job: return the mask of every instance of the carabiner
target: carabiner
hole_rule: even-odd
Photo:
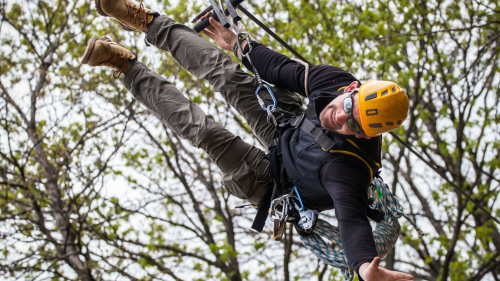
[[[267,111],[268,117],[268,123],[270,123],[269,120],[271,120],[273,125],[275,126],[275,127],[279,125],[278,122],[271,109],[272,105],[269,105],[267,108],[266,113]]]
[[[264,83],[263,82],[263,87],[267,90],[270,96],[273,101],[273,103],[271,106],[271,111],[273,111],[277,106],[277,101],[272,90],[270,86]],[[260,96],[259,93],[261,89],[261,86],[259,85],[256,90],[255,94],[259,100]],[[263,104],[259,102],[264,111],[268,111],[269,106],[266,107],[261,105]]]

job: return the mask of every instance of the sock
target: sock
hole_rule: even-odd
[[[133,59],[128,59],[131,66],[132,68],[137,62],[137,54],[136,52],[132,52],[135,56],[135,58]]]
[[[137,59],[129,59],[129,62],[132,68],[137,62]]]

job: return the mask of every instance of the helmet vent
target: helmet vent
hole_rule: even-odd
[[[382,92],[381,96],[383,96],[381,97],[385,96],[389,94],[389,91],[388,90],[384,90],[386,91]]]
[[[366,116],[371,116],[378,115],[378,110],[376,109],[368,109],[370,110],[366,110]]]
[[[368,127],[375,128],[381,128],[384,126],[380,123],[373,123],[368,125],[370,126]]]
[[[368,94],[365,98],[365,102],[366,101],[373,99],[377,97],[377,92],[374,93],[369,95]]]
[[[386,122],[386,125],[391,126],[395,125],[394,124],[393,122]]]
[[[395,93],[397,92],[397,90],[394,86],[394,88],[392,88],[392,92]]]
[[[401,124],[402,120],[398,120],[397,123],[399,126]]]

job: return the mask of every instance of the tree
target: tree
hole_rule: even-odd
[[[137,45],[137,34],[122,36],[118,26],[98,17],[93,7],[86,1],[61,1],[2,3],[2,42],[0,86],[2,99],[2,156],[1,215],[3,235],[1,271],[12,279],[41,279],[96,280],[120,277],[134,280],[173,279],[189,278],[241,280],[247,274],[239,268],[237,255],[236,244],[252,247],[253,241],[238,242],[241,236],[247,236],[243,230],[235,227],[241,214],[233,209],[235,200],[228,200],[229,194],[222,189],[218,175],[206,155],[200,155],[166,130],[126,93],[124,87],[104,70],[82,67],[78,61],[90,36],[110,33],[115,41],[136,49],[145,47]],[[168,57],[160,65],[171,79],[201,90],[190,94],[197,102],[211,104],[211,109],[226,123],[226,106],[216,101],[203,82],[195,81]],[[181,18],[183,6],[173,8]]]

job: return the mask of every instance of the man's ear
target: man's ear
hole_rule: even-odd
[[[346,88],[345,88],[344,92],[349,92],[354,90],[358,88],[359,86],[359,82],[355,81],[353,82]]]
[[[357,138],[360,138],[371,139],[371,137],[365,134],[359,134],[354,136]]]

